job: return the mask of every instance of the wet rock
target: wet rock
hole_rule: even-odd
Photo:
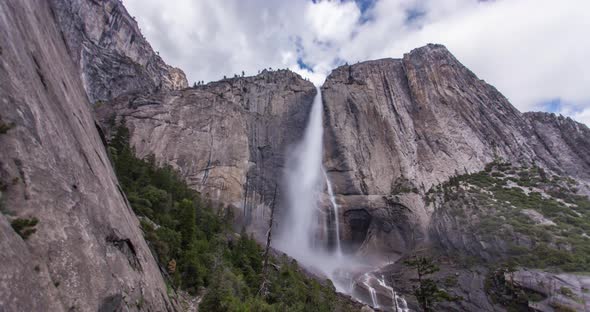
[[[367,307],[366,305],[362,307],[360,311],[363,312],[374,312],[374,310],[368,306]]]
[[[369,227],[371,223],[371,216],[366,210],[362,209],[348,209],[344,214],[346,224],[347,223],[350,230],[350,243],[354,249],[358,248],[365,241]]]

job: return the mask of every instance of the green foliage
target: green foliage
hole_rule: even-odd
[[[550,306],[554,308],[554,311],[559,312],[576,312],[576,310],[570,307],[565,305],[558,302],[553,302],[549,304],[551,305]]]
[[[494,242],[501,238],[509,245],[513,242],[520,245],[512,245],[509,250],[487,249],[486,253],[493,256],[495,260],[503,260],[514,261],[523,266],[546,269],[551,268],[567,271],[590,271],[590,201],[586,196],[576,195],[576,181],[569,178],[554,176],[550,177],[541,167],[514,167],[507,163],[497,162],[487,164],[484,171],[454,177],[439,187],[432,188],[427,196],[440,199],[438,207],[467,225],[463,230],[477,235],[483,241]],[[554,224],[538,224],[529,216],[531,211],[535,211]]]
[[[0,134],[4,134],[6,133],[15,126],[14,123],[6,123],[1,120],[0,121]]]
[[[413,257],[402,262],[407,266],[416,270],[417,274],[417,285],[413,287],[413,293],[421,307],[425,312],[434,311],[434,307],[438,302],[449,301],[456,301],[460,299],[451,295],[439,287],[439,282],[433,279],[426,277],[439,271],[439,268],[430,257]]]
[[[33,217],[34,218],[18,218],[12,221],[11,225],[15,232],[25,240],[29,238],[32,234],[36,232],[35,226],[37,225],[39,221],[37,218]]]
[[[539,302],[544,300],[547,298],[544,294],[528,289],[519,287],[511,282],[510,279],[506,280],[506,275],[510,276],[510,275],[514,270],[514,268],[503,267],[495,270],[491,270],[484,282],[484,289],[492,301],[505,307],[507,311],[529,311],[529,302]]]
[[[575,295],[573,291],[569,288],[565,286],[562,286],[560,289],[560,293],[566,297],[575,298]]]
[[[245,233],[237,234],[231,230],[231,209],[216,209],[196,191],[190,189],[174,169],[168,166],[158,167],[153,156],[138,160],[129,144],[129,130],[121,125],[116,128],[108,148],[118,178],[133,209],[140,218],[144,234],[161,266],[169,274],[169,283],[174,287],[179,287],[193,294],[207,291],[199,308],[204,311],[329,311],[346,309],[347,305],[336,300],[334,287],[330,285],[322,285],[300,272],[296,264],[284,259],[270,259],[274,264],[267,274],[269,292],[263,296],[259,294],[262,278],[262,248]]]
[[[418,189],[411,181],[404,177],[401,177],[396,180],[392,182],[391,189],[391,195],[394,195],[406,193],[419,193]]]

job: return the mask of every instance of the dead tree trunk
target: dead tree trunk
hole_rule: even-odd
[[[268,267],[269,251],[272,239],[272,228],[274,221],[275,204],[276,200],[277,190],[277,184],[275,187],[273,198],[270,209],[271,211],[268,231],[267,232],[267,240],[264,253],[263,255],[262,282],[261,286],[259,290],[259,295],[266,296],[268,284],[267,273]]]

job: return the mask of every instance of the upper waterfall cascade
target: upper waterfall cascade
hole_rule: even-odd
[[[385,284],[383,279],[376,283],[368,283],[378,280],[371,271],[376,268],[369,267],[352,254],[343,254],[340,229],[340,213],[331,181],[323,165],[323,102],[320,88],[316,87],[317,91],[312,106],[302,141],[294,147],[287,159],[284,184],[286,193],[286,218],[275,246],[300,262],[303,266],[321,273],[331,279],[338,291],[354,295],[360,286],[370,293],[370,298],[363,298],[361,294],[358,299],[374,306],[385,307],[384,303],[380,302],[377,293],[377,288],[382,288],[384,293],[392,296],[394,301],[392,309],[399,309],[393,289]],[[356,283],[355,276],[359,277],[360,271],[363,278]],[[327,203],[323,205],[323,199],[327,199]]]

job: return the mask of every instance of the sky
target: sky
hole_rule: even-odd
[[[143,33],[168,64],[179,67],[184,70],[190,83],[197,81],[212,81],[238,74],[254,75],[264,68],[281,69],[288,68],[320,85],[332,69],[342,64],[388,57],[399,58],[414,48],[430,43],[444,44],[462,63],[501,92],[521,111],[547,111],[563,114],[590,126],[590,0],[584,0],[363,0],[351,1],[287,0],[123,0],[130,14],[136,18]]]

